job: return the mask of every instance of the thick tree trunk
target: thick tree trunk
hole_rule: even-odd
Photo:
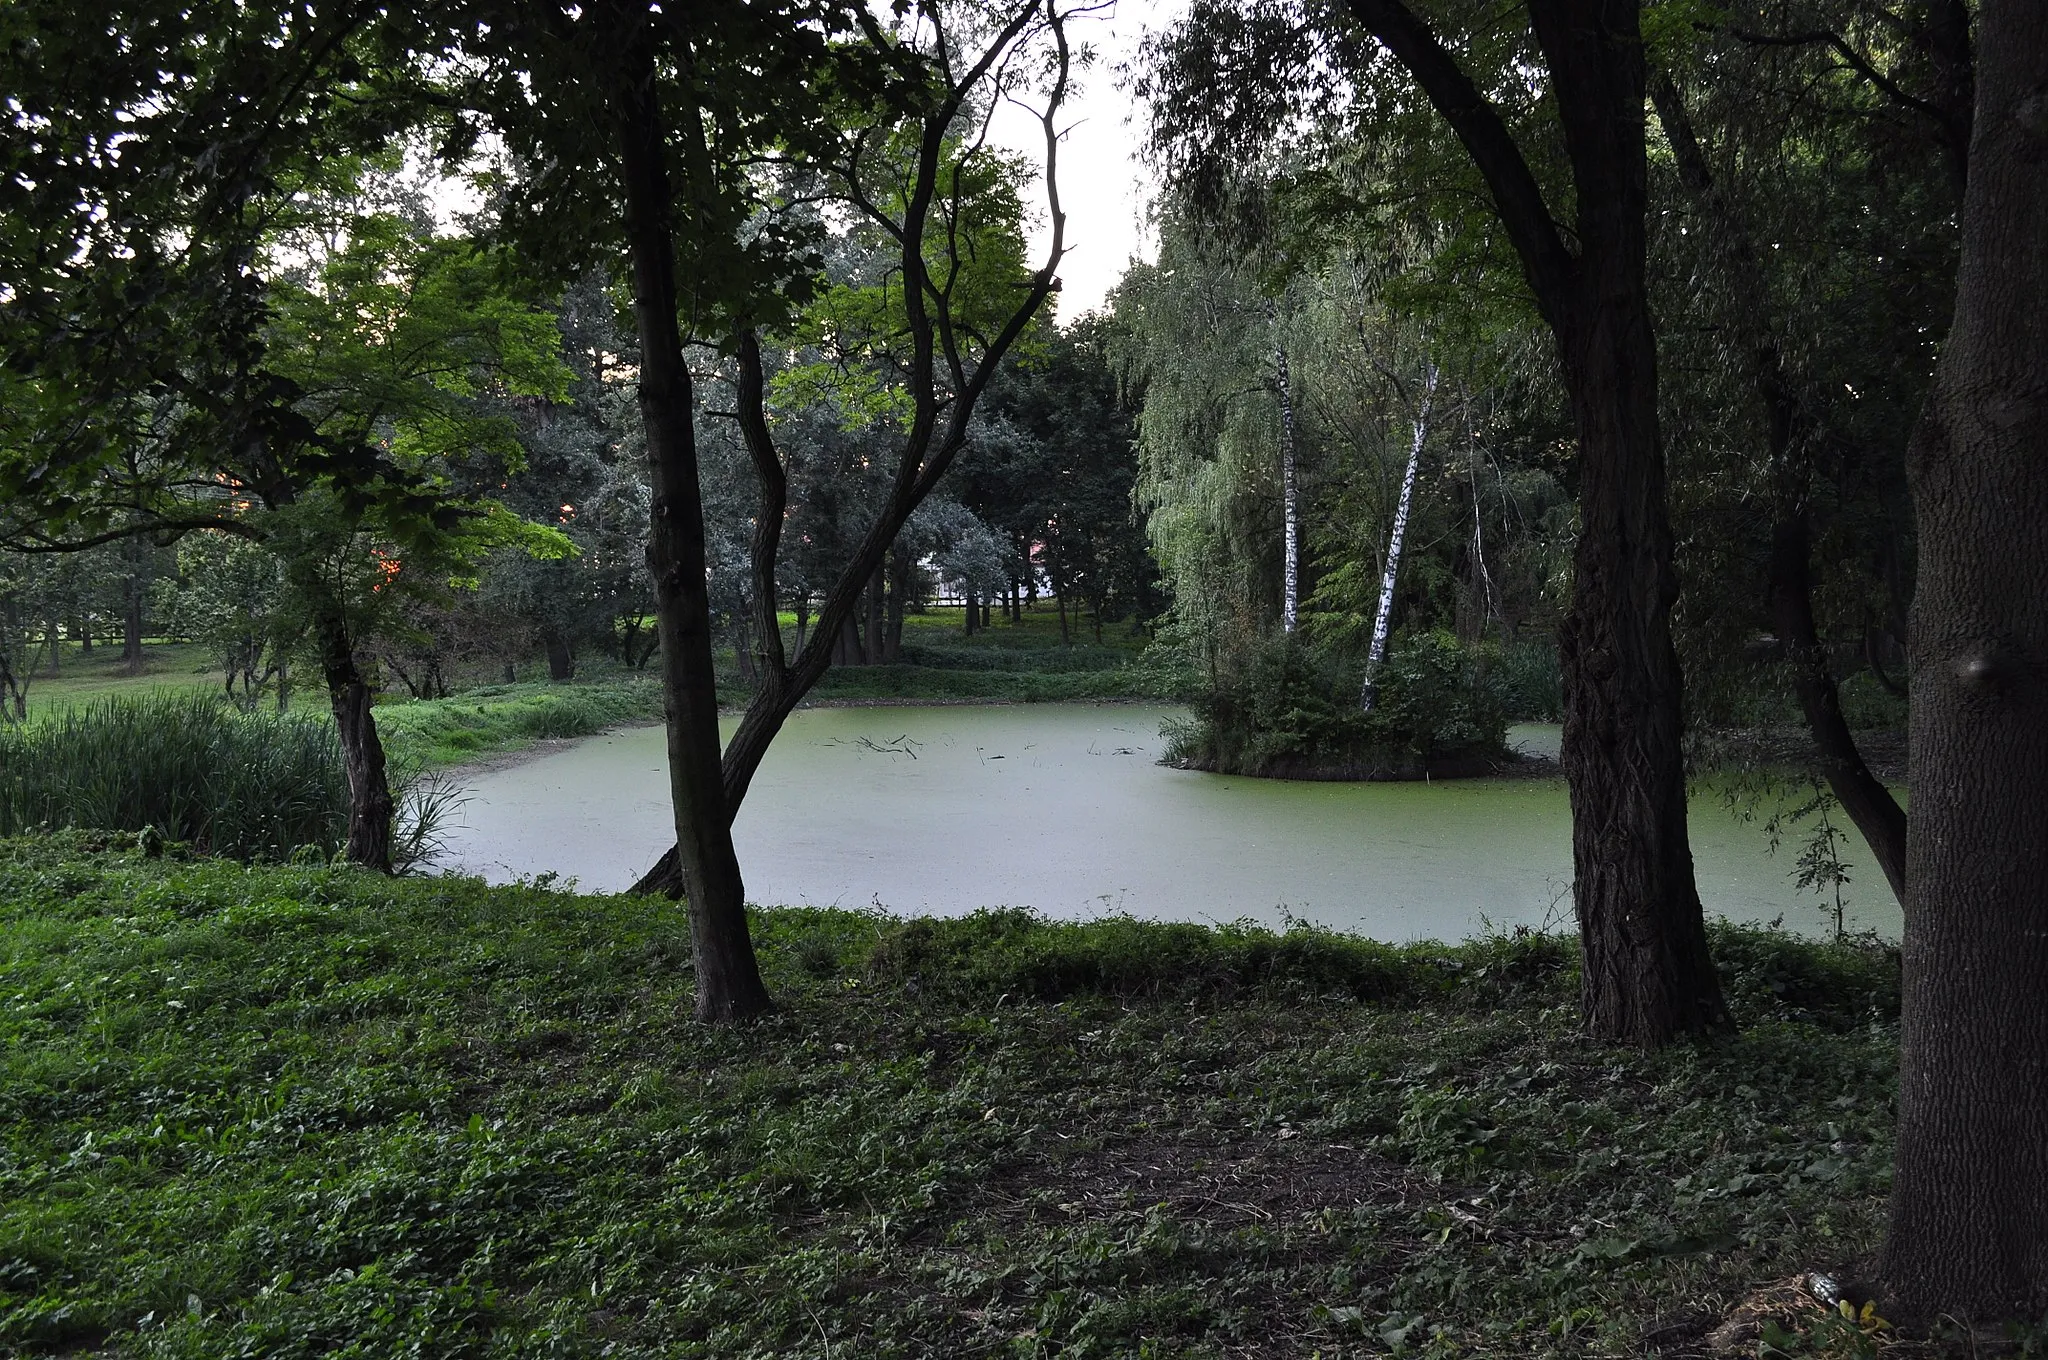
[[[573,679],[575,671],[574,656],[567,642],[560,632],[552,628],[542,630],[542,640],[548,664],[550,680],[556,682],[565,682]]]
[[[1406,66],[1460,138],[1484,178],[1559,351],[1578,434],[1581,524],[1574,565],[1574,595],[1560,639],[1566,702],[1563,757],[1573,807],[1574,901],[1581,935],[1583,1020],[1593,1037],[1650,1047],[1730,1023],[1708,952],[1686,831],[1680,713],[1681,679],[1668,621],[1676,591],[1657,419],[1655,353],[1645,278],[1648,187],[1644,114],[1646,71],[1637,0],[1529,0],[1529,18],[1546,61],[1573,178],[1576,238],[1568,243],[1512,133],[1448,48],[1404,0],[1347,0],[1351,12]]]
[[[1681,677],[1668,617],[1677,592],[1670,529],[1663,513],[1663,466],[1657,438],[1654,361],[1645,306],[1630,327],[1589,326],[1578,344],[1567,344],[1567,367],[1579,437],[1581,531],[1575,556],[1574,595],[1560,638],[1565,698],[1563,757],[1573,814],[1574,896],[1582,947],[1582,1012],[1593,1036],[1651,1047],[1681,1035],[1727,1028],[1730,1022],[1708,951],[1688,840],[1681,741]]]
[[[978,633],[981,617],[980,608],[972,586],[963,586],[964,601],[965,635],[971,637]]]
[[[391,850],[395,804],[389,787],[385,755],[372,710],[373,692],[358,663],[347,624],[337,608],[319,608],[315,621],[315,635],[350,790],[350,817],[344,853],[351,862],[386,873],[392,872]]]
[[[1979,12],[1979,59],[1954,321],[1909,452],[1919,532],[1919,570],[1912,612],[1910,755],[1914,798],[1908,833],[1896,1169],[1883,1271],[1898,1316],[1911,1321],[1946,1315],[1979,1324],[2048,1314],[2048,826],[2048,229],[2048,9],[2028,0],[1986,0]]]
[[[1872,850],[1896,898],[1905,901],[1906,813],[1888,788],[1870,770],[1845,719],[1837,687],[1813,617],[1810,575],[1810,528],[1803,512],[1782,517],[1773,528],[1770,579],[1774,622],[1790,668],[1793,688],[1818,749],[1821,774]]]
[[[661,657],[679,886],[688,901],[696,979],[696,1014],[700,1020],[725,1021],[758,1015],[772,1009],[750,940],[740,871],[732,840],[723,783],[692,387],[680,336],[666,139],[658,102],[652,38],[645,28],[631,37],[613,107],[618,123],[636,328],[641,350],[639,398],[653,483],[649,548]]]

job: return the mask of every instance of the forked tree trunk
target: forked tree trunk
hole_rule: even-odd
[[[1913,603],[1910,743],[1913,801],[1908,834],[1896,1168],[1882,1271],[1898,1317],[1916,1321],[1946,1314],[1972,1324],[2038,1319],[2048,1312],[2048,805],[2048,229],[2048,10],[2032,0],[1986,0],[1979,12],[1979,59],[1954,321],[1909,452],[1919,534],[1917,587]]]
[[[772,1008],[748,933],[741,875],[731,836],[722,772],[692,383],[681,342],[666,144],[650,36],[644,27],[630,38],[612,108],[618,123],[636,328],[641,350],[639,397],[652,480],[651,529],[647,554],[653,581],[662,670],[678,886],[689,903],[698,1019],[721,1021],[756,1016]]]

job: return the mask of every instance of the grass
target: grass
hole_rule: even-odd
[[[74,643],[66,642],[58,671],[52,672],[46,664],[33,675],[28,692],[31,720],[59,716],[98,699],[146,690],[169,690],[198,693],[222,693],[220,657],[202,644],[146,642],[143,651],[143,669],[138,675],[121,664],[121,646],[118,639],[110,644],[102,642],[86,653]]]
[[[740,1029],[693,1025],[686,926],[674,904],[455,880],[385,881],[347,869],[147,859],[75,834],[0,844],[0,1350],[112,1356],[739,1357],[1687,1355],[1738,1300],[1805,1267],[1855,1266],[1874,1244],[1889,1165],[1897,980],[1889,955],[1722,928],[1714,940],[1745,1030],[1728,1041],[1645,1056],[1577,1038],[1570,945],[1544,936],[1395,948],[1330,934],[1109,922],[1058,927],[1013,912],[918,923],[823,909],[758,912],[754,927],[781,1013]]]
[[[489,753],[521,748],[536,740],[587,736],[624,722],[661,717],[662,707],[658,676],[650,675],[617,675],[569,684],[530,682],[476,687],[442,700],[381,702],[375,711],[380,733],[396,760],[430,768],[465,763]]]
[[[226,856],[283,858],[304,845],[332,854],[346,837],[349,795],[333,724],[301,713],[239,713],[205,692],[155,690],[115,694],[92,700],[25,727],[0,727],[0,835],[12,835],[40,825],[80,825],[140,832],[144,827]]]

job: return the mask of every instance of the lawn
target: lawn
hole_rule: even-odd
[[[1138,924],[1050,925],[1013,913],[929,923],[838,911],[760,911],[754,924],[781,1013],[761,1024],[712,1030],[689,1020],[689,945],[676,904],[448,879],[387,880],[346,868],[155,859],[69,833],[0,847],[0,1348],[25,1355],[462,1357],[1691,1355],[1745,1297],[1771,1303],[1788,1329],[1846,1356],[1864,1342],[1783,1285],[1803,1268],[1856,1268],[1875,1243],[1888,1175],[1898,982],[1889,954],[1721,928],[1714,943],[1745,1029],[1738,1038],[1648,1056],[1577,1038],[1570,942],[1534,937],[1396,949],[1327,934]]]

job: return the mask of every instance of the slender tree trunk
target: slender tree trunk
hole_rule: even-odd
[[[1806,515],[1801,511],[1782,518],[1773,526],[1770,581],[1774,620],[1791,672],[1792,685],[1818,749],[1821,773],[1870,848],[1896,897],[1904,902],[1907,815],[1891,792],[1869,769],[1846,722],[1837,687],[1814,621],[1810,579],[1810,531]]]
[[[392,872],[391,850],[395,804],[389,786],[385,755],[372,710],[374,694],[358,663],[347,623],[338,606],[327,600],[325,584],[309,583],[307,597],[315,602],[314,632],[350,790],[350,817],[344,853],[351,862],[386,873]]]
[[[61,674],[61,628],[57,619],[53,618],[47,623],[48,641],[50,657],[50,671],[53,676]]]
[[[1977,81],[1954,320],[1908,454],[1919,527],[1919,570],[1912,612],[1910,753],[1914,798],[1908,833],[1896,1170],[1882,1270],[1898,1316],[1911,1322],[1944,1314],[1975,1324],[2038,1319],[2048,1312],[2048,838],[2048,479],[2048,125],[2048,9],[2027,0],[1986,0],[1979,12]]]
[[[643,18],[632,35],[614,94],[641,364],[638,396],[646,437],[653,492],[648,560],[654,584],[680,888],[689,905],[699,1020],[724,1021],[760,1015],[772,1008],[751,943],[723,785],[692,386],[680,338],[666,135],[659,105],[650,24]]]
[[[885,607],[886,569],[884,564],[878,562],[872,574],[866,594],[864,635],[866,644],[866,658],[869,664],[882,665],[887,661],[885,630]]]
[[[1066,592],[1055,583],[1055,593],[1062,646],[1071,645],[1066,604]]]
[[[1278,397],[1282,422],[1281,455],[1284,552],[1282,623],[1284,632],[1295,632],[1298,618],[1300,529],[1297,484],[1295,420],[1289,370],[1284,346],[1276,343],[1274,349]],[[1269,305],[1269,319],[1274,315]]]
[[[122,664],[131,674],[139,674],[143,667],[143,586],[139,575],[131,575],[124,584],[123,647]]]
[[[1370,714],[1375,704],[1377,673],[1384,659],[1389,637],[1394,594],[1421,451],[1427,438],[1437,375],[1434,365],[1427,363],[1421,401],[1414,421],[1410,455],[1407,461],[1390,536],[1372,635],[1366,663],[1360,701],[1362,710]]]
[[[963,584],[965,627],[965,635],[971,637],[977,633],[980,622],[980,608],[976,598],[976,594],[972,586]]]
[[[1820,771],[1875,856],[1895,895],[1903,902],[1907,817],[1892,793],[1870,771],[1843,716],[1837,683],[1818,635],[1812,604],[1809,496],[1811,445],[1820,437],[1816,419],[1805,411],[1771,324],[1769,303],[1761,286],[1762,254],[1716,182],[1676,86],[1666,73],[1653,74],[1649,90],[1683,182],[1711,219],[1709,237],[1718,246],[1729,287],[1729,326],[1749,349],[1752,381],[1765,414],[1779,509],[1772,533],[1769,591],[1774,622],[1790,669],[1792,686],[1820,755]]]
[[[803,651],[807,637],[810,621],[809,595],[807,591],[799,594],[796,603],[796,626],[794,640],[794,650],[799,653]]]
[[[886,660],[893,665],[900,661],[906,610],[915,572],[915,565],[907,552],[899,548],[891,552],[889,596],[886,623]]]

